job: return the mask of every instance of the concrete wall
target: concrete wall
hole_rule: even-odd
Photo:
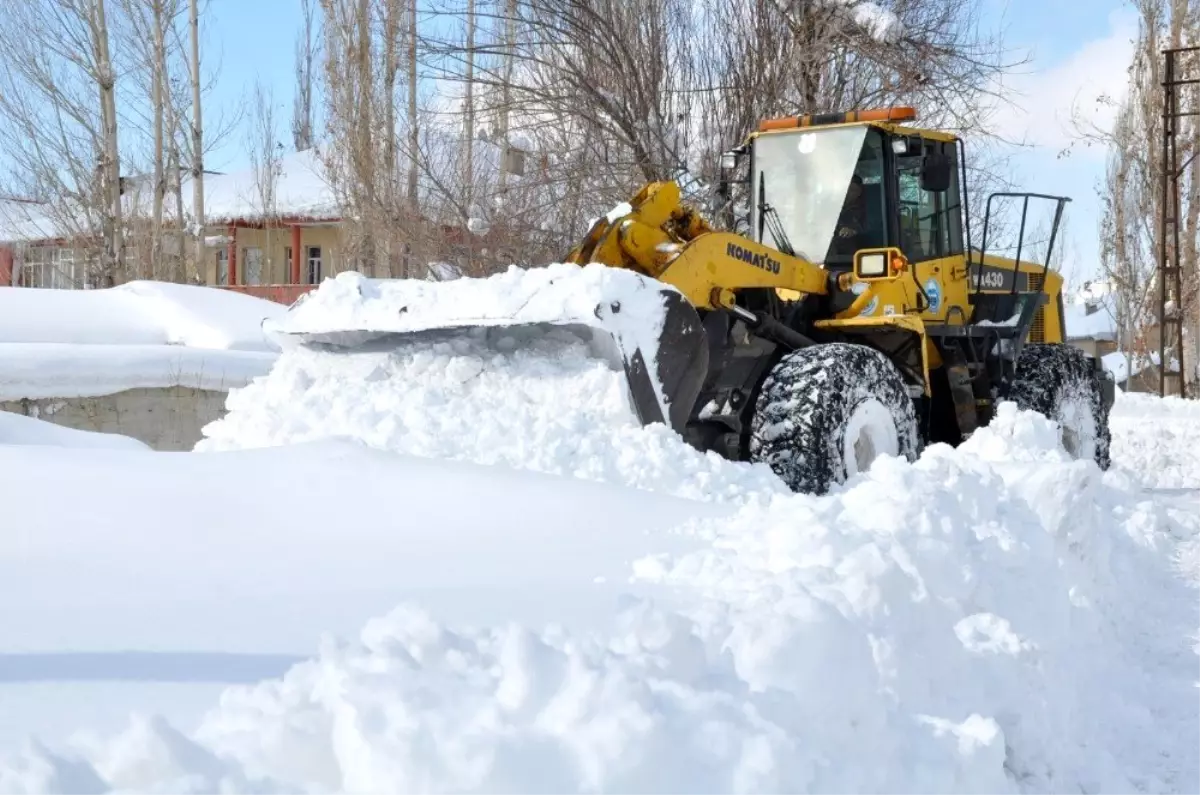
[[[171,388],[133,389],[99,397],[29,399],[0,402],[0,409],[35,417],[63,426],[81,430],[120,434],[138,439],[160,451],[189,451],[202,437],[200,428],[223,415],[227,392],[178,387]]]

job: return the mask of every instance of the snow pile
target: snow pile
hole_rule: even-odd
[[[222,390],[241,386],[268,371],[279,352],[262,331],[262,321],[286,314],[286,307],[269,301],[213,288],[153,282],[132,282],[118,287],[96,290],[0,288],[0,400],[103,395],[127,389],[181,386]]]
[[[269,301],[216,288],[155,282],[137,281],[111,288],[91,290],[0,288],[0,343],[35,343],[175,345],[207,349],[265,351],[276,350],[261,330],[263,320],[284,316],[287,307]]]
[[[591,354],[588,343],[568,331],[532,332],[517,345],[514,333],[496,338],[484,333],[412,342],[398,349],[381,342],[382,349],[339,354],[300,349],[285,352],[269,375],[229,394],[226,415],[206,427],[197,451],[214,451],[283,445],[326,438],[353,438],[376,448],[425,457],[494,464],[626,485],[699,499],[732,499],[755,493],[782,493],[787,489],[765,465],[740,464],[694,450],[664,425],[641,428],[628,405],[623,372]]]
[[[596,351],[615,362],[639,352],[647,365],[650,384],[665,417],[667,405],[655,365],[664,318],[664,292],[678,294],[674,288],[631,271],[593,264],[582,267],[563,263],[529,270],[514,267],[487,278],[458,279],[448,282],[370,279],[356,272],[345,272],[324,283],[280,319],[263,325],[284,346],[294,340],[360,342],[391,334],[471,326],[509,329],[536,324],[559,324],[588,329]]]
[[[1162,540],[1196,526],[1200,516],[1171,516],[1116,475],[1104,475],[1089,462],[1066,462],[1053,424],[1009,406],[959,450],[934,445],[913,465],[889,458],[826,498],[786,494],[742,505],[734,517],[691,519],[683,529],[706,545],[643,557],[632,564],[636,581],[669,589],[673,609],[629,598],[613,628],[590,633],[556,626],[449,626],[410,604],[369,623],[355,641],[323,643],[319,655],[276,680],[229,690],[191,736],[159,721],[137,721],[125,734],[80,742],[70,754],[31,747],[11,758],[0,778],[34,791],[106,784],[123,790],[290,791],[920,791],[925,792],[1190,791],[1200,777],[1200,724],[1195,703],[1196,655],[1184,641],[1199,625],[1194,592],[1169,571]]]
[[[714,454],[700,454],[662,424],[642,429],[630,409],[623,371],[573,330],[514,327],[408,338],[401,347],[388,340],[365,344],[360,351],[335,353],[299,347],[285,351],[270,375],[228,395],[228,415],[206,427],[197,451],[213,451],[281,445],[333,437],[350,437],[377,448],[425,457],[473,461],[622,484],[699,499],[729,499],[787,491],[768,466],[731,463]],[[280,326],[290,334],[373,329],[391,331],[423,328],[426,322],[441,322],[450,306],[458,319],[549,319],[546,307],[568,304],[558,317],[587,316],[598,302],[623,301],[616,318],[631,318],[623,328],[648,351],[650,331],[636,325],[638,300],[658,301],[657,291],[640,289],[643,281],[609,278],[616,270],[565,267],[545,273],[511,271],[496,279],[509,291],[493,291],[481,280],[459,280],[443,284],[375,282],[344,273],[302,302]]]
[[[98,448],[150,450],[148,446],[136,439],[118,434],[98,433],[63,427],[35,418],[0,410],[0,445],[40,445],[71,448]]]
[[[245,351],[278,351],[262,332],[263,319],[282,317],[288,307],[269,301],[216,288],[158,282],[136,281],[104,289],[52,289],[0,288],[0,342],[42,342],[81,345],[179,345],[188,347]]]
[[[1113,433],[1112,454],[1118,468],[1146,486],[1161,489],[1200,489],[1200,401],[1185,400],[1175,397],[1160,398],[1153,395],[1119,392],[1110,417]]]

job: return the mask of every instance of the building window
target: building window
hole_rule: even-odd
[[[86,280],[88,260],[84,257],[77,257],[73,250],[55,247],[38,246],[29,248],[25,251],[21,267],[20,281],[24,286],[39,288],[74,289],[88,287]]]
[[[216,262],[216,283],[220,285],[229,285],[228,259],[228,247],[221,247],[215,252]]]
[[[318,246],[310,246],[307,250],[308,254],[307,258],[308,268],[308,283],[315,285],[320,283],[322,272],[322,249]]]
[[[257,285],[262,283],[262,249],[258,247],[244,247],[242,254],[242,274],[245,284],[252,285]]]

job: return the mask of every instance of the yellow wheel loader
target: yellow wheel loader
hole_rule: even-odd
[[[960,442],[991,420],[997,403],[1008,399],[1057,421],[1066,451],[1106,468],[1109,460],[1108,416],[1115,388],[1097,359],[1065,344],[1061,276],[1048,267],[1066,198],[1032,193],[994,194],[987,199],[981,247],[971,245],[964,145],[949,133],[906,126],[916,114],[908,107],[769,120],[722,160],[722,195],[739,190],[749,198],[741,212],[727,212],[722,229],[683,202],[675,182],[654,182],[593,226],[565,261],[630,275],[656,299],[623,306],[602,294],[536,301],[483,313],[473,302],[470,317],[415,320],[387,327],[297,331],[305,344],[353,345],[372,337],[442,328],[543,323],[601,330],[616,343],[634,411],[643,424],[666,423],[695,447],[736,460],[765,462],[794,490],[820,494],[866,468],[881,454],[915,458],[924,444]],[[1012,258],[987,253],[993,200],[1015,200],[1021,204],[1020,227]],[[1054,210],[1041,264],[1027,257],[1026,221],[1033,201],[1047,201]],[[630,328],[654,328],[651,341]]]

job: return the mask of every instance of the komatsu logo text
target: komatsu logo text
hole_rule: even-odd
[[[780,274],[781,262],[762,254],[757,254],[730,242],[727,246],[727,255],[773,274]]]

